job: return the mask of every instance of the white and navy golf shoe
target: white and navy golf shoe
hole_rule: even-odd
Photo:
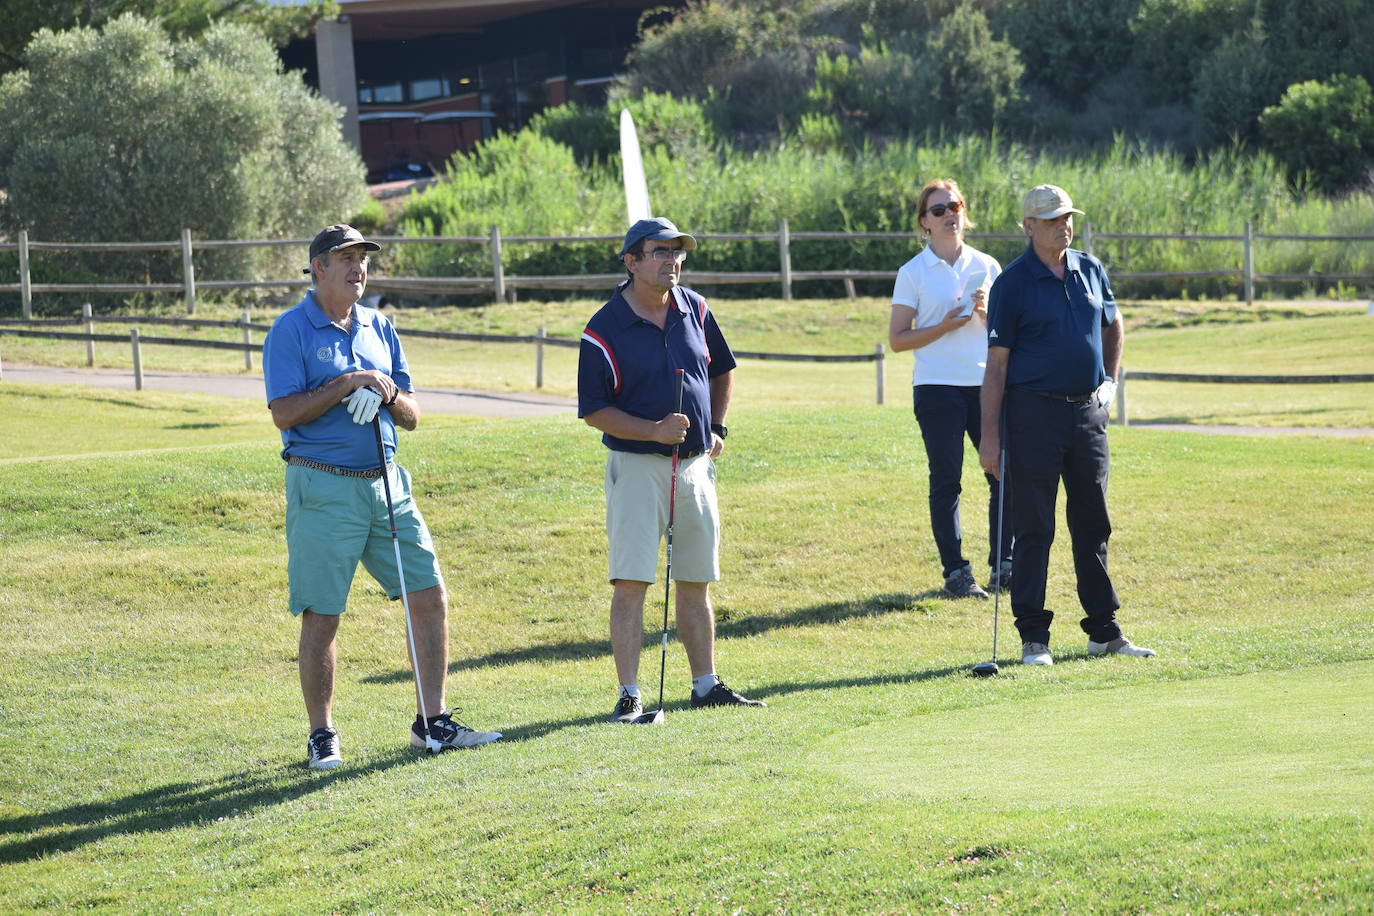
[[[430,739],[437,742],[439,751],[460,748],[470,748],[496,741],[502,737],[501,733],[478,731],[454,719],[448,711],[428,719],[428,732]],[[424,727],[418,714],[412,725],[410,736],[410,742],[413,747],[424,749],[428,748]]]

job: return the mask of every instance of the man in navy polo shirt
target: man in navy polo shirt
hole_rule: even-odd
[[[680,461],[674,522],[673,577],[677,583],[675,608],[677,627],[693,676],[692,706],[766,705],[735,693],[714,672],[714,620],[708,584],[719,579],[719,522],[713,461],[723,450],[735,359],[703,297],[679,285],[682,264],[697,241],[663,217],[639,220],[627,231],[620,255],[629,276],[583,330],[579,362],[579,416],[600,432],[609,451],[605,477],[611,606],[611,642],[621,691],[609,721],[628,724],[644,710],[636,677],[643,638],[643,610],[647,588],[656,578],[659,544],[667,525],[672,448],[678,445]],[[676,370],[683,370],[683,412],[676,412]]]
[[[495,741],[500,733],[474,731],[443,712],[448,643],[446,593],[429,532],[411,497],[409,473],[393,462],[397,427],[415,430],[420,414],[396,328],[381,313],[361,305],[371,253],[381,249],[351,226],[339,224],[322,229],[309,247],[310,269],[315,284],[301,302],[278,317],[264,342],[264,371],[267,401],[283,441],[282,457],[286,462],[286,533],[288,548],[289,611],[301,618],[298,670],[311,730],[307,743],[308,765],[315,769],[328,769],[342,764],[338,734],[332,719],[337,629],[359,561],[394,600],[401,596],[401,581],[386,503],[386,483],[390,487],[407,597],[414,655],[424,692],[409,735],[413,747],[469,747]],[[379,466],[374,418],[379,420],[387,464]]]
[[[1123,323],[1103,265],[1091,255],[1072,249],[1074,208],[1068,194],[1053,184],[1032,188],[1023,200],[1023,227],[1031,244],[995,281],[989,298],[989,349],[982,390],[982,434],[979,459],[987,473],[1000,476],[1003,443],[1014,537],[1012,609],[1021,638],[1024,665],[1053,665],[1049,647],[1052,612],[1045,607],[1047,571],[1059,484],[1063,480],[1079,601],[1085,614],[1079,625],[1087,635],[1089,655],[1154,656],[1155,651],[1132,645],[1123,635],[1115,617],[1120,604],[1107,570],[1107,544],[1111,529],[1106,500],[1110,456],[1106,427],[1124,342]]]

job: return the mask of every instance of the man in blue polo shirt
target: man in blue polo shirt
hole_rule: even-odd
[[[1085,615],[1079,624],[1087,635],[1089,655],[1154,656],[1155,651],[1133,645],[1123,636],[1115,615],[1121,604],[1107,571],[1107,544],[1111,529],[1106,500],[1109,460],[1106,426],[1125,339],[1122,321],[1103,265],[1091,255],[1072,249],[1074,208],[1068,194],[1053,184],[1032,188],[1023,200],[1023,227],[1031,244],[994,282],[988,303],[989,349],[982,390],[982,434],[979,460],[988,474],[1001,475],[1000,453],[1005,443],[1005,473],[1014,496],[1009,507],[1014,533],[1012,609],[1021,638],[1024,665],[1053,665],[1049,648],[1052,613],[1045,605],[1047,572],[1059,483],[1063,479],[1079,600]]]
[[[644,710],[636,677],[643,638],[643,610],[647,588],[656,578],[659,544],[667,524],[672,448],[677,444],[680,458],[673,545],[677,629],[693,674],[692,706],[766,705],[735,693],[714,672],[714,620],[708,584],[719,579],[719,522],[713,461],[723,450],[735,359],[703,297],[679,285],[682,264],[697,241],[663,217],[639,220],[627,231],[620,255],[629,276],[589,322],[582,336],[579,364],[579,416],[600,432],[609,451],[605,474],[607,528],[610,548],[611,642],[621,691],[609,721],[628,724]],[[675,409],[676,373],[683,369],[683,412]]]
[[[313,286],[300,303],[279,316],[265,340],[263,361],[267,401],[283,441],[282,457],[286,462],[286,526],[290,612],[302,618],[298,667],[311,732],[307,741],[308,765],[317,770],[341,765],[339,738],[332,719],[337,629],[359,561],[394,600],[400,597],[403,571],[417,678],[424,688],[410,732],[412,746],[443,749],[481,745],[500,738],[500,733],[474,731],[443,712],[448,642],[446,593],[429,532],[411,497],[409,473],[393,462],[397,426],[413,431],[421,416],[396,329],[384,315],[359,303],[366,285],[370,253],[381,249],[351,226],[339,224],[322,229],[309,248]],[[389,482],[403,570],[398,569],[386,501]],[[387,463],[380,467],[374,418],[378,419]]]

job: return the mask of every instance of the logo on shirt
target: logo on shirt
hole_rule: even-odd
[[[989,339],[997,339],[998,335],[995,329],[990,332]]]
[[[319,347],[316,353],[318,361],[325,362],[333,362],[333,349],[330,347]]]

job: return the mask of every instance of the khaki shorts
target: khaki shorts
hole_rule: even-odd
[[[610,450],[606,466],[605,485],[610,578],[654,583],[659,565],[659,545],[667,528],[672,458]],[[672,579],[687,582],[718,582],[719,515],[715,485],[716,475],[713,461],[706,454],[679,461],[673,538]]]
[[[396,548],[392,542],[383,480],[344,477],[308,467],[288,465],[286,473],[289,609],[294,616],[305,610],[334,616],[343,612],[359,561],[394,600],[400,597],[402,577],[396,566]],[[406,592],[411,593],[439,585],[442,580],[430,533],[412,499],[409,474],[400,466],[390,465],[390,481]]]

